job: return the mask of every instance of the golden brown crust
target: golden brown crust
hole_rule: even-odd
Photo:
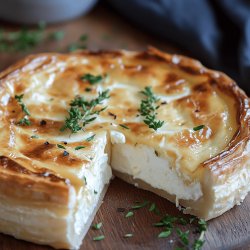
[[[69,201],[68,198],[69,192],[67,180],[63,179],[48,171],[48,169],[40,169],[36,172],[33,172],[18,164],[12,160],[1,156],[0,159],[0,194],[6,197],[6,198],[10,198],[16,201],[21,200],[21,203],[27,203],[31,202],[45,205],[46,204],[54,204],[54,206],[60,206],[62,205],[67,206]]]

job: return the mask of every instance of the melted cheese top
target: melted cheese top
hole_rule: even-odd
[[[9,158],[33,172],[43,172],[50,171],[73,182],[78,182],[71,176],[82,178],[81,169],[88,166],[98,153],[98,145],[107,131],[117,131],[123,133],[126,138],[126,143],[147,145],[156,149],[156,154],[169,159],[173,166],[192,177],[199,169],[201,163],[217,155],[227,147],[238,128],[237,100],[230,92],[219,87],[220,73],[207,70],[195,61],[178,56],[161,55],[156,51],[138,53],[122,51],[118,52],[96,53],[85,52],[72,54],[46,54],[31,56],[2,74],[0,90],[0,156]],[[70,101],[74,99],[76,95],[84,96],[87,100],[97,97],[99,91],[110,90],[110,98],[104,101],[100,107],[108,107],[99,114],[96,120],[87,125],[83,131],[73,134],[68,130],[60,131],[68,114]],[[160,106],[157,112],[157,119],[164,121],[164,125],[156,131],[148,127],[143,121],[144,117],[140,116],[139,110],[141,101],[143,97],[140,92],[147,86],[151,86],[153,91],[160,99]],[[20,106],[14,96],[24,94],[23,101],[30,112],[31,126],[23,126],[17,125],[17,121],[24,116]],[[81,76],[88,73],[94,75],[105,75],[102,82],[92,85],[87,81],[81,80]],[[180,66],[180,62],[186,60],[193,63],[192,67]],[[70,155],[64,156],[62,147],[58,149],[57,144],[62,144]],[[206,125],[203,129],[196,131],[192,129],[199,125]],[[95,133],[95,139],[89,142],[84,140]],[[87,146],[83,149],[75,150],[75,146]],[[122,128],[119,124],[125,124],[129,129]],[[91,87],[91,92],[85,89]],[[35,134],[39,138],[33,138]]]

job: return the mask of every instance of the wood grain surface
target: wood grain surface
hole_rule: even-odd
[[[136,201],[142,201],[147,200],[155,203],[162,213],[168,213],[172,215],[183,215],[175,206],[166,200],[146,191],[140,190],[116,178],[111,183],[103,203],[95,217],[94,223],[102,222],[103,226],[100,231],[90,229],[83,242],[81,249],[93,250],[106,249],[132,250],[147,249],[174,249],[179,244],[175,234],[165,239],[160,239],[157,237],[161,229],[153,227],[152,224],[158,221],[160,217],[149,211],[148,208],[143,208],[135,212],[134,216],[126,219],[125,215],[131,205]],[[148,35],[134,27],[105,6],[99,5],[96,9],[86,16],[69,22],[50,26],[46,28],[46,32],[60,30],[64,30],[66,35],[64,39],[58,42],[46,41],[33,50],[24,53],[0,54],[0,69],[2,70],[18,59],[22,58],[25,54],[48,51],[66,51],[69,44],[76,41],[83,34],[88,34],[89,38],[87,44],[89,49],[120,49],[143,50],[149,45],[155,46],[167,52],[185,54],[184,52],[173,46]],[[218,218],[208,222],[208,229],[205,236],[206,242],[203,248],[205,250],[245,250],[250,249],[250,198],[249,194],[241,206],[237,206]],[[12,237],[0,234],[0,250],[48,250],[52,248],[45,246],[41,246],[15,239]],[[2,28],[9,30],[14,30],[19,28],[18,26],[5,23],[1,23]],[[91,239],[103,233],[105,237],[104,241],[95,242]],[[186,226],[182,228],[189,229],[195,237],[194,226]],[[133,233],[133,238],[123,238],[126,233]]]

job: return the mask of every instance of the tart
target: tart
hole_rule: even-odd
[[[48,53],[29,56],[6,70],[0,74],[0,198],[0,231],[21,239],[58,248],[76,249],[80,247],[83,238],[103,198],[112,174],[140,188],[151,191],[185,208],[184,212],[209,220],[222,214],[244,199],[250,189],[249,136],[249,99],[233,80],[222,73],[205,68],[197,61],[183,56],[166,54],[154,48],[150,48],[144,52],[115,51],[107,52],[92,52],[86,51],[69,54]]]

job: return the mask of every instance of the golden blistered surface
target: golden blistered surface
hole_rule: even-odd
[[[178,167],[191,174],[197,170],[201,163],[217,155],[227,148],[241,126],[241,114],[247,104],[242,103],[245,96],[230,79],[220,73],[207,70],[196,61],[176,55],[172,56],[164,54],[152,48],[147,52],[104,52],[96,53],[84,52],[73,54],[45,54],[29,57],[6,71],[2,74],[0,92],[0,157],[6,157],[26,169],[27,173],[42,172],[57,182],[61,178],[68,178],[74,183],[73,175],[89,164],[94,157],[93,153],[98,146],[98,135],[105,131],[116,130],[125,134],[127,143],[136,144],[142,143],[154,147],[159,155],[170,159],[174,168],[178,161]],[[97,97],[98,93],[108,89],[111,97],[103,102],[102,107],[108,107],[100,113],[97,119],[85,127],[85,130],[73,135],[68,130],[60,131],[68,114],[69,104],[76,95],[84,96],[88,100]],[[139,111],[141,101],[143,97],[140,92],[147,86],[151,86],[154,93],[160,99],[157,119],[164,121],[164,125],[156,131],[150,128],[144,123]],[[23,101],[30,112],[31,126],[21,126],[16,123],[22,118],[23,112],[14,96],[24,94]],[[101,82],[93,85],[80,79],[84,74],[100,75],[104,76]],[[96,138],[88,143],[85,139],[89,136],[97,133]],[[203,129],[196,131],[192,128],[205,124]],[[78,146],[86,146],[80,150],[73,150]],[[57,144],[63,145],[65,149],[59,148]],[[126,125],[129,129],[120,126],[119,124]]]

